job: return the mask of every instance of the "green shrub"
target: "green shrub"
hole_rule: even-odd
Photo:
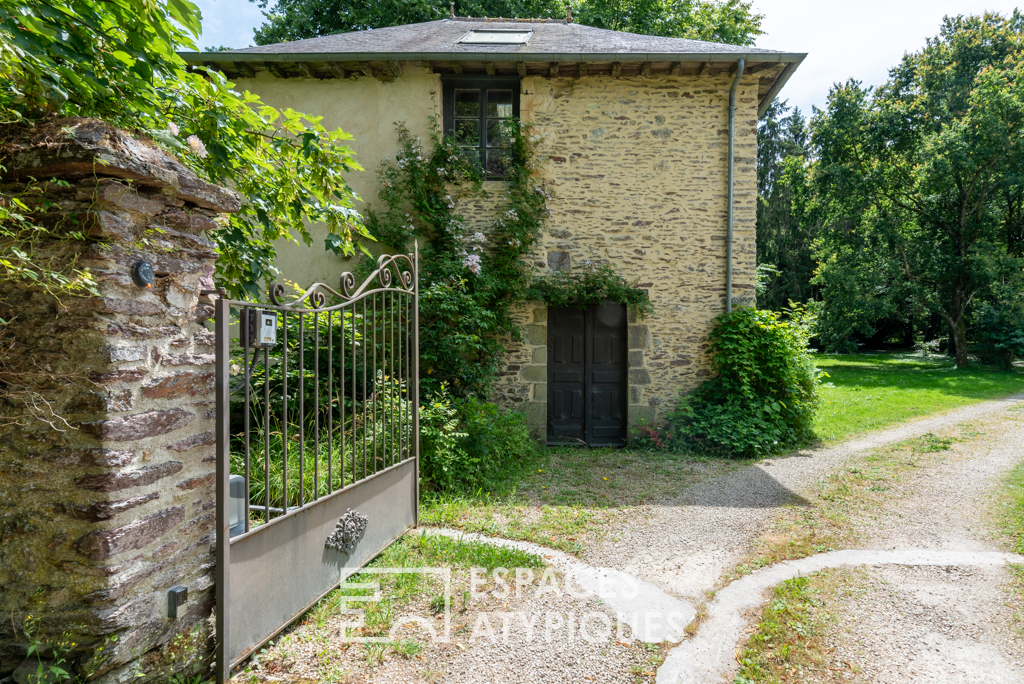
[[[972,351],[978,355],[982,362],[1000,366],[1005,370],[1012,369],[1014,361],[1024,357],[1024,310],[1018,298],[1002,300],[995,306],[984,304],[979,306],[972,332]]]
[[[456,488],[465,480],[464,474],[469,470],[468,455],[462,445],[468,434],[460,431],[458,412],[448,392],[447,386],[442,384],[440,390],[420,405],[419,414],[420,440],[420,462],[421,478],[429,488],[444,490]]]
[[[483,489],[489,491],[500,489],[505,481],[536,453],[537,447],[529,435],[525,414],[502,411],[494,404],[470,397],[456,403],[448,393],[446,385],[420,407],[421,461],[421,474],[426,488],[439,491],[458,492],[471,492]]]
[[[724,455],[750,457],[763,455],[796,445],[813,436],[812,421],[818,401],[817,386],[823,373],[815,367],[806,348],[807,332],[805,327],[780,320],[774,312],[744,307],[718,317],[709,339],[715,377],[684,397],[670,418],[679,440],[686,446]]]
[[[476,467],[475,481],[471,486],[477,489],[482,488],[488,491],[501,490],[510,478],[540,450],[530,435],[525,414],[500,410],[495,404],[482,401],[474,397],[468,397],[460,406],[459,410],[467,436],[465,446],[471,461]]]

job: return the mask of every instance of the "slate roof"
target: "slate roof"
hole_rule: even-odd
[[[744,58],[747,75],[759,74],[758,94],[759,114],[763,112],[807,55],[746,46],[618,32],[559,20],[453,18],[435,21],[345,33],[235,50],[206,53],[179,53],[188,64],[217,68],[230,77],[248,78],[267,70],[281,78],[346,78],[360,74],[392,80],[403,71],[402,63],[417,63],[439,74],[537,75],[566,78],[600,75],[631,77],[659,74],[720,76],[733,73],[737,62]],[[481,29],[528,30],[534,32],[526,44],[459,43],[468,32]]]
[[[300,55],[313,53],[321,55],[336,54],[359,55],[363,59],[372,59],[374,55],[386,55],[391,59],[435,59],[442,55],[447,59],[476,58],[491,54],[492,58],[547,59],[560,55],[576,57],[583,55],[635,56],[638,60],[648,56],[675,55],[711,56],[723,61],[745,57],[749,60],[783,62],[798,61],[804,56],[759,48],[685,39],[643,35],[609,30],[558,20],[497,20],[457,18],[332,35],[230,51],[225,54]],[[498,45],[460,44],[459,40],[472,29],[530,29],[534,32],[526,45]]]

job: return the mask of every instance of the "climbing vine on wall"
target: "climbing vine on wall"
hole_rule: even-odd
[[[442,134],[434,117],[429,149],[402,124],[397,124],[399,152],[378,167],[380,205],[367,213],[367,229],[391,249],[410,251],[414,237],[421,248],[420,365],[425,397],[444,384],[457,394],[484,393],[496,377],[504,349],[500,337],[520,335],[511,313],[517,304],[536,299],[555,305],[610,299],[632,306],[641,316],[651,305],[645,293],[632,287],[609,266],[586,268],[548,278],[538,278],[526,258],[535,246],[548,213],[546,192],[534,176],[536,139],[528,125],[510,118],[503,133],[509,158],[500,205],[487,232],[471,232],[458,209],[462,200],[484,195],[480,171],[460,151],[453,138]]]

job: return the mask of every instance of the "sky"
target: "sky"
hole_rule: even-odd
[[[754,0],[754,8],[765,16],[762,27],[766,34],[757,40],[757,46],[789,52],[806,52],[808,56],[780,94],[809,115],[812,106],[824,107],[830,86],[853,77],[867,85],[878,85],[886,80],[889,68],[897,64],[905,53],[920,50],[927,38],[937,35],[943,16],[993,11],[1008,14],[1019,4],[1013,0]],[[202,9],[204,32],[199,42],[201,48],[213,46],[246,47],[253,44],[253,29],[263,22],[261,10],[249,0],[193,0]]]

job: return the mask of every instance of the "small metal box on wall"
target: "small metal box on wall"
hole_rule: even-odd
[[[239,328],[240,332],[240,344],[244,347],[273,347],[277,342],[278,315],[275,311],[252,309],[244,309]]]

